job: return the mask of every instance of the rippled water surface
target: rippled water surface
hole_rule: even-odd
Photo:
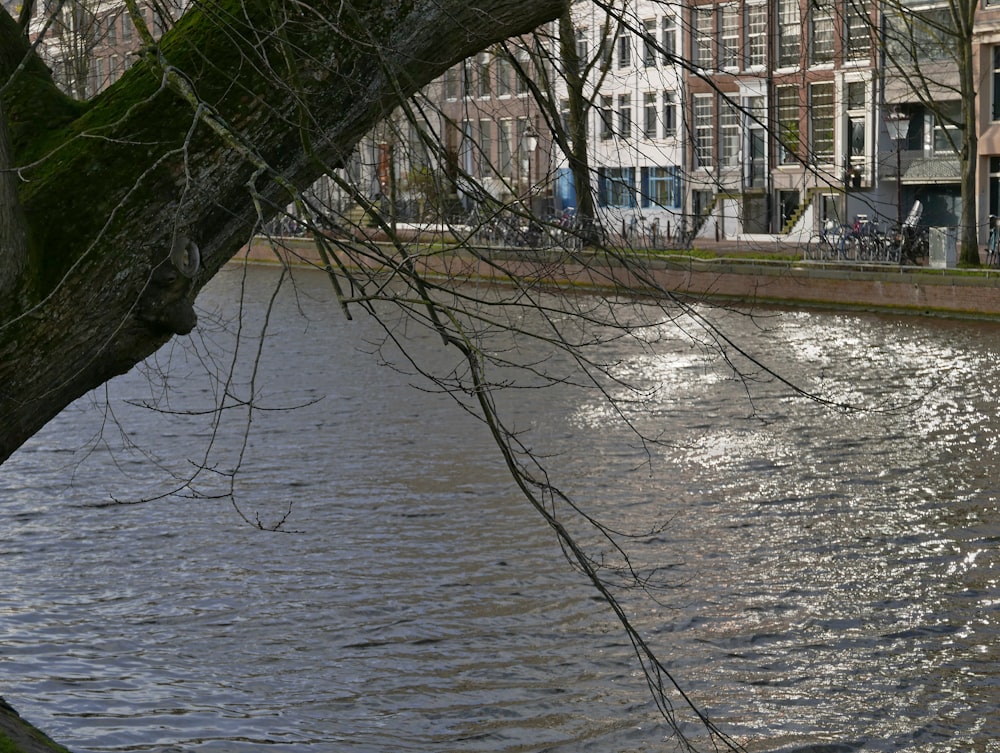
[[[443,396],[412,388],[413,378],[380,364],[372,322],[343,320],[321,276],[302,273],[278,295],[262,350],[256,345],[277,271],[229,269],[204,293],[199,331],[100,393],[77,402],[2,468],[1,695],[74,751],[648,751],[663,749],[666,734],[627,641],[610,612],[562,558],[556,541],[514,489],[483,427]],[[752,750],[975,751],[1000,751],[1000,642],[997,325],[814,312],[758,312],[758,317],[712,314],[735,344],[776,368],[786,381],[768,377],[734,352],[733,361],[750,379],[738,381],[692,322],[642,331],[646,346],[625,340],[602,346],[602,357],[644,394],[620,392],[638,429],[663,441],[642,446],[593,391],[519,390],[500,398],[526,444],[546,455],[553,477],[590,511],[622,530],[659,533],[636,539],[629,551],[636,569],[654,574],[654,598],[622,594],[628,611],[690,696],[728,733]],[[410,331],[411,347],[444,369],[455,359],[424,333]],[[515,343],[522,357],[558,372],[561,361],[526,341]],[[851,412],[804,399],[799,389],[870,409]],[[249,432],[242,402],[253,394],[257,405]],[[215,430],[210,409],[221,401],[230,406]],[[232,356],[237,321],[243,321],[240,351]],[[242,286],[251,293],[237,320]],[[255,529],[281,522],[281,534]]]

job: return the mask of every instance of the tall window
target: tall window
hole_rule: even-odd
[[[867,86],[865,81],[847,81],[845,85],[846,95],[846,151],[848,162],[852,172],[856,169],[863,174],[866,161],[867,147],[867,127],[866,114],[868,101],[867,92]]]
[[[631,37],[628,32],[624,32],[618,37],[617,44],[618,55],[617,62],[619,68],[627,68],[631,66]]]
[[[526,76],[532,76],[530,55],[527,50],[521,49],[516,52],[517,61],[520,69],[516,74],[515,87],[517,95],[526,95],[528,92],[528,88]]]
[[[462,78],[463,96],[467,98],[473,97],[475,92],[474,87],[474,80],[472,62],[468,59],[463,61],[461,69],[462,73]]]
[[[677,52],[677,28],[675,16],[671,15],[663,16],[662,23],[662,47],[664,58],[664,63],[669,64],[673,63]]]
[[[764,96],[748,97],[745,103],[745,114],[747,133],[746,147],[747,152],[744,158],[745,172],[750,186],[763,186],[766,174],[766,122],[767,114]]]
[[[763,3],[746,6],[746,13],[747,67],[763,67],[766,63],[766,57],[768,33],[767,28],[767,6]]]
[[[738,6],[734,4],[720,6],[720,27],[719,68],[737,68],[739,64],[739,25]]]
[[[627,139],[631,138],[632,132],[632,120],[631,95],[627,93],[618,95],[618,133],[621,138]]]
[[[713,60],[712,49],[714,35],[713,20],[713,8],[709,6],[703,6],[693,9],[693,62],[696,67],[704,69],[711,69]]]
[[[799,89],[795,86],[779,86],[776,92],[776,113],[778,124],[778,147],[779,161],[783,164],[793,164],[797,162],[800,132],[799,117]]]
[[[588,28],[578,28],[576,31],[576,46],[577,56],[580,61],[584,61],[587,60],[589,54],[588,33]]]
[[[481,98],[488,98],[491,94],[491,54],[486,52],[478,54],[477,61],[477,96]]]
[[[846,29],[846,56],[851,60],[865,59],[869,57],[871,50],[871,33],[868,12],[868,4],[860,0],[845,0],[844,16]]]
[[[811,36],[810,59],[812,64],[821,64],[832,63],[834,58],[834,29],[833,8],[824,0],[813,0],[810,4],[810,11],[812,32]]]
[[[677,167],[665,167],[655,166],[641,168],[641,185],[640,190],[642,207],[646,208],[654,206],[665,208],[676,209],[681,207],[681,191],[680,172]]]
[[[499,123],[498,162],[497,166],[499,175],[509,178],[513,175],[513,121],[510,119],[503,119]]]
[[[834,159],[834,83],[814,83],[810,87],[810,115],[811,149],[813,158],[816,163],[832,163]]]
[[[992,60],[993,64],[992,77],[992,121],[1000,120],[1000,45],[992,47]]]
[[[695,94],[693,99],[694,135],[695,139],[694,150],[697,167],[710,167],[714,165],[714,145],[715,131],[713,113],[713,102],[715,94]]]
[[[492,121],[484,119],[479,121],[479,130],[478,155],[479,159],[478,174],[482,176],[490,175],[492,168]]]
[[[133,23],[130,16],[126,13],[121,14],[121,21],[122,41],[126,43],[131,41],[133,36]]]
[[[739,161],[740,133],[739,124],[739,111],[736,105],[723,95],[720,95],[719,116],[720,165],[726,167],[734,167],[738,165]]]
[[[468,175],[472,175],[476,161],[476,141],[474,131],[474,126],[472,121],[467,120],[462,122],[462,132],[460,146],[461,164],[461,168],[464,174]]]
[[[676,135],[677,123],[677,97],[675,92],[671,91],[664,91],[663,96],[663,138],[671,138]]]
[[[513,67],[510,61],[502,52],[497,58],[495,67],[497,79],[496,84],[496,92],[497,96],[509,96],[512,92],[512,87],[511,82],[513,74]]]
[[[658,135],[657,100],[657,94],[654,92],[648,92],[644,94],[644,104],[643,108],[644,112],[643,134],[646,139],[655,139]]]
[[[598,114],[600,120],[599,127],[600,139],[607,140],[611,138],[613,134],[613,114],[612,97],[608,95],[601,95],[601,105]]]
[[[648,68],[656,66],[657,54],[657,23],[655,19],[652,19],[644,21],[643,54],[643,65]]]
[[[797,66],[800,61],[800,40],[802,32],[800,17],[799,0],[778,0],[778,65],[782,67]]]
[[[452,67],[445,72],[444,79],[445,97],[452,100],[457,99],[460,91],[460,69],[457,67]]]

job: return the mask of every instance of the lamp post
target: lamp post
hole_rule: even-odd
[[[525,144],[528,150],[527,181],[527,193],[528,199],[527,206],[529,213],[533,212],[533,201],[532,196],[533,192],[532,175],[532,163],[534,159],[534,154],[538,144],[538,135],[529,118],[524,135]]]
[[[902,141],[907,135],[909,120],[907,114],[895,107],[892,111],[886,113],[884,117],[889,137],[895,143],[895,153],[896,167],[895,171],[896,187],[897,228],[901,228],[903,223],[902,214],[901,175],[901,155]]]

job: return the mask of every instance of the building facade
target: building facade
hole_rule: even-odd
[[[933,37],[934,19],[949,24],[941,0],[893,0],[894,6],[851,0],[691,0],[685,3],[627,0],[611,14],[586,0],[571,4],[571,32],[583,85],[575,94],[566,84],[566,28],[555,24],[535,34],[498,45],[456,65],[365,138],[337,176],[324,183],[321,193],[337,212],[370,201],[391,202],[393,216],[404,219],[457,218],[486,204],[520,206],[546,218],[573,211],[578,202],[574,170],[587,170],[601,224],[615,234],[651,245],[700,238],[802,242],[829,223],[850,223],[862,216],[888,228],[899,223],[919,201],[926,225],[956,226],[960,214],[962,129],[956,125],[963,103],[962,87],[947,44]],[[91,96],[121,76],[139,46],[138,35],[120,0],[66,3],[40,48],[68,93],[81,98]],[[974,37],[978,149],[977,214],[984,240],[990,215],[1000,215],[1000,2],[979,0]],[[581,97],[587,144],[585,167],[566,158],[572,96]],[[183,1],[146,7],[147,26],[157,35],[183,11]],[[897,64],[907,57],[936,88],[919,96]],[[39,4],[31,27],[38,32],[46,21],[44,2]]]

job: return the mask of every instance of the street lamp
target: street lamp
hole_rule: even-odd
[[[528,152],[527,181],[528,209],[529,213],[533,211],[532,202],[533,185],[532,182],[532,163],[534,158],[534,154],[538,144],[538,135],[529,119],[523,136]]]
[[[889,138],[893,140],[895,146],[896,168],[896,193],[897,227],[902,228],[901,167],[901,157],[902,141],[907,135],[909,120],[909,116],[897,107],[885,114],[884,118]]]

